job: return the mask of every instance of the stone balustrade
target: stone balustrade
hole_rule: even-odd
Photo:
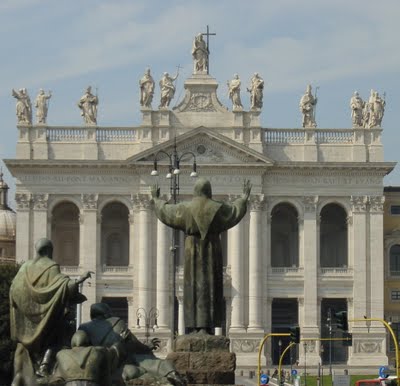
[[[151,147],[169,139],[174,132],[174,128],[170,126],[161,127],[114,127],[82,126],[78,127],[33,125],[18,125],[19,137],[17,147],[17,159],[88,159],[111,160],[124,160]],[[381,141],[382,128],[367,129],[363,128],[343,129],[291,128],[258,128],[260,135],[255,130],[249,142],[244,141],[245,136],[241,134],[245,129],[230,128],[221,132],[225,136],[232,139],[240,138],[239,142],[256,150],[277,161],[348,162],[383,162],[383,149]],[[255,143],[253,138],[259,138],[259,142]],[[239,129],[240,135],[236,136]]]

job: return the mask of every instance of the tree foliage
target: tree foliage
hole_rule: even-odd
[[[15,344],[10,337],[10,316],[9,309],[10,311],[9,298],[9,291],[11,283],[19,268],[18,264],[0,264],[0,385],[5,384],[11,384],[13,357],[14,359]]]

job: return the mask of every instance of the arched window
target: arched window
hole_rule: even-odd
[[[113,202],[106,205],[102,210],[101,235],[101,252],[102,264],[110,266],[125,266],[129,265],[129,212],[126,206],[118,202]]]
[[[336,204],[327,204],[321,211],[320,216],[321,220],[320,225],[320,267],[346,267],[348,264],[348,243],[347,220],[347,214],[343,207]]]
[[[54,247],[54,260],[62,266],[79,266],[79,233],[80,229],[79,222],[79,210],[77,206],[70,202],[62,202],[54,207],[52,212],[51,237]]]
[[[390,249],[390,275],[393,276],[400,276],[400,245],[396,244],[397,245],[393,245]]]
[[[271,267],[298,267],[299,261],[299,245],[298,222],[298,212],[291,204],[283,203],[274,207],[271,214]]]

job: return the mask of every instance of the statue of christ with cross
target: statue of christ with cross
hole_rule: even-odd
[[[194,69],[193,74],[209,74],[209,36],[217,34],[209,32],[209,27],[207,24],[207,33],[200,33],[196,35],[194,41],[193,40],[192,54],[194,62]],[[203,40],[203,36],[207,36],[207,42]]]

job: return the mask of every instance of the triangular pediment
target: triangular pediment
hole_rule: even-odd
[[[181,155],[187,152],[192,152],[196,157],[197,164],[211,164],[218,163],[219,166],[228,165],[253,164],[262,166],[272,165],[273,161],[262,154],[221,134],[214,132],[210,129],[203,127],[199,127],[183,134],[175,138],[155,146],[131,157],[127,160],[129,163],[152,162],[157,158],[158,162],[169,161],[168,157],[165,153],[172,154],[176,145],[177,152]],[[187,157],[183,157],[182,162],[191,159],[191,154]]]

